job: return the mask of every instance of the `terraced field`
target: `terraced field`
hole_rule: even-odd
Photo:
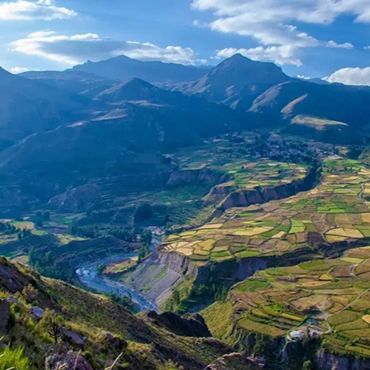
[[[233,307],[229,312],[229,319],[236,324],[239,329],[272,337],[287,337],[290,341],[292,336],[303,338],[307,336],[322,335],[324,347],[332,352],[342,354],[350,352],[354,355],[370,356],[370,247],[362,247],[347,251],[341,258],[316,260],[289,267],[268,269],[257,273],[252,277],[234,287],[230,294],[228,304]],[[217,303],[205,310],[205,316],[209,319],[223,306]],[[216,327],[213,323],[216,335],[223,336],[222,332],[225,328]]]
[[[320,184],[311,191],[301,193],[284,200],[272,201],[262,205],[255,205],[245,208],[230,208],[222,216],[199,228],[171,236],[161,247],[163,252],[176,252],[189,258],[196,264],[200,266],[205,265],[211,261],[218,262],[234,259],[238,260],[253,257],[279,256],[294,253],[296,257],[302,252],[307,259],[327,249],[326,253],[335,256],[340,249],[336,250],[337,245],[345,248],[346,242],[353,242],[370,237],[370,219],[369,202],[367,197],[370,193],[370,170],[358,162],[339,158],[325,160],[323,168],[323,174]],[[279,165],[275,167],[271,166],[269,171],[257,169],[256,174],[259,178],[259,184],[263,183],[263,174],[267,184],[271,179],[273,171],[278,171]],[[298,168],[298,176],[303,175]]]

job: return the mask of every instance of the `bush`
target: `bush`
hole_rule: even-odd
[[[18,370],[26,370],[30,369],[30,362],[28,358],[24,356],[24,350],[23,348],[19,348],[15,350],[12,350],[8,347],[6,347],[4,351],[0,354],[0,370],[14,369],[14,368]]]

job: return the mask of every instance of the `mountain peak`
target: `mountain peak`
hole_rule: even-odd
[[[139,78],[133,78],[129,80],[119,83],[108,89],[99,94],[98,97],[106,100],[109,96],[109,100],[113,99],[116,100],[144,100],[152,96],[153,91],[154,93],[159,89],[153,85]]]

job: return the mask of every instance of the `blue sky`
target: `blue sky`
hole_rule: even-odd
[[[156,60],[187,64],[215,64],[237,52],[255,60],[270,61],[278,63],[288,75],[326,78],[330,81],[357,84],[370,84],[370,0],[68,0],[9,0],[0,2],[0,40],[1,46],[0,65],[13,72],[34,69],[51,69],[62,70],[89,60],[99,60],[122,54],[142,60]]]

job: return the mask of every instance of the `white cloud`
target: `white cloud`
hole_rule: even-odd
[[[131,58],[141,60],[159,60],[163,62],[167,62],[183,64],[187,65],[198,64],[205,64],[207,61],[203,59],[197,59],[196,54],[191,48],[185,48],[178,46],[169,46],[162,48],[153,44],[149,43],[141,43],[134,41],[128,41],[123,49],[119,51],[119,54],[123,54]]]
[[[350,48],[350,43],[339,45],[333,41],[320,41],[291,25],[296,22],[322,24],[331,24],[339,15],[349,14],[357,16],[356,21],[361,22],[370,22],[370,0],[262,0],[193,0],[192,8],[196,10],[213,12],[214,20],[207,25],[212,29],[219,32],[230,33],[254,37],[261,45],[288,45],[298,47],[311,47],[320,46]]]
[[[73,65],[84,62],[88,60],[97,61],[123,54],[129,57],[141,60],[154,60],[191,65],[199,63],[205,63],[205,61],[197,59],[194,51],[189,48],[183,48],[179,46],[168,46],[163,48],[149,43],[141,43],[134,41],[122,41],[111,39],[101,38],[99,35],[90,33],[73,35],[72,36],[60,35],[52,31],[40,31],[29,34],[26,38],[20,39],[11,43],[11,50],[24,54],[42,57],[57,62],[68,65]]]
[[[14,1],[4,2],[0,4],[0,20],[6,21],[13,20],[44,20],[48,21],[66,19],[71,18],[77,16],[77,14],[74,10],[68,9],[64,7],[59,7],[55,5],[53,0],[45,0],[33,1],[20,0]]]
[[[306,76],[302,75],[297,75],[296,77],[303,80],[311,80],[311,77]]]
[[[326,45],[327,47],[334,48],[351,49],[355,48],[354,47],[352,44],[347,42],[348,43],[339,44],[334,41],[330,40]]]
[[[303,65],[298,56],[299,52],[297,48],[290,46],[284,45],[282,46],[276,46],[264,47],[260,46],[255,48],[247,49],[242,49],[228,48],[217,51],[216,58],[220,59],[224,58],[228,58],[238,53],[253,60],[260,61],[268,61],[273,62],[277,64],[282,65],[288,64],[298,66]]]
[[[28,68],[20,67],[12,67],[11,69],[10,67],[10,72],[14,74],[15,74],[26,72],[30,70]]]
[[[339,70],[335,72],[330,76],[323,78],[327,81],[331,83],[342,83],[348,85],[356,85],[361,86],[366,85],[370,85],[370,66],[365,68],[344,68]]]

